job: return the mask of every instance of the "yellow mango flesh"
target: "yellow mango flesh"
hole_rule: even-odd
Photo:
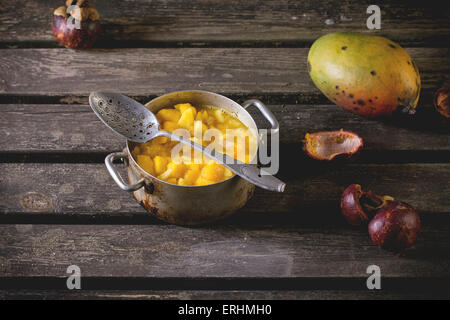
[[[164,108],[157,112],[156,116],[160,123],[162,130],[173,132],[178,129],[186,129],[189,133],[192,140],[205,146],[213,147],[211,142],[217,146],[216,150],[225,153],[234,158],[248,163],[256,150],[256,139],[242,122],[224,110],[213,106],[195,107],[188,103],[176,104],[173,108]],[[232,177],[234,173],[215,161],[192,150],[190,155],[184,155],[176,160],[171,157],[172,150],[178,143],[164,137],[158,137],[148,142],[136,145],[132,152],[133,157],[143,170],[160,179],[169,183],[188,186],[205,185],[216,183]],[[233,140],[227,135],[227,129],[234,129],[233,134],[238,136]],[[215,129],[213,136],[204,135],[208,129]]]

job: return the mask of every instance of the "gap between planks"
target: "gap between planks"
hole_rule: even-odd
[[[169,299],[187,299],[192,296],[202,297],[208,299],[228,295],[232,291],[243,294],[243,290],[251,293],[255,296],[265,297],[270,299],[284,297],[305,297],[309,294],[326,296],[338,292],[347,296],[355,296],[358,292],[367,297],[397,296],[404,297],[422,295],[431,296],[450,297],[450,277],[382,277],[383,291],[368,291],[365,277],[324,277],[256,278],[246,277],[226,278],[219,277],[193,278],[176,277],[170,278],[140,277],[91,277],[81,276],[82,290],[68,291],[66,285],[67,277],[0,277],[0,297],[14,296],[33,297],[38,297],[46,293],[57,291],[64,297],[117,298],[134,299],[138,298]],[[102,290],[94,295],[92,291]],[[138,290],[132,293],[125,293],[132,290]],[[144,293],[150,289],[155,292]],[[246,299],[250,298],[247,292]],[[28,290],[40,290],[33,292]]]
[[[27,163],[38,163],[78,164],[103,164],[107,155],[110,153],[122,150],[124,148],[121,147],[107,151],[69,151],[65,152],[51,151],[0,151],[0,164]],[[353,159],[347,162],[350,164],[441,164],[450,163],[450,150],[363,150]],[[290,144],[280,144],[281,151],[280,156],[285,159],[289,156],[295,164],[304,166],[315,167],[319,166],[324,167],[333,167],[333,163],[327,164],[317,165],[314,160],[309,159],[299,148],[300,143],[294,143]],[[122,162],[115,161],[116,165]],[[335,168],[340,168],[338,164]]]
[[[165,290],[71,290],[64,289],[58,290],[31,290],[33,289],[21,290],[16,289],[14,290],[0,290],[0,299],[5,300],[41,299],[50,300],[80,300],[127,299],[138,300],[142,299],[149,300],[238,300],[334,300],[338,299],[347,300],[378,300],[431,299],[446,299],[450,298],[450,293],[446,292],[430,292],[422,291],[416,292],[397,290],[390,290],[389,292],[381,290],[272,290],[261,290],[257,291],[249,290]]]

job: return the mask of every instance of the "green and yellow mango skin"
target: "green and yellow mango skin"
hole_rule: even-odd
[[[369,118],[390,115],[397,110],[410,113],[414,113],[419,99],[421,84],[418,68],[406,51],[396,43],[384,37],[354,33],[332,33],[323,36],[316,40],[310,48],[308,56],[308,67],[311,78],[316,86],[334,103],[344,109],[356,114]]]

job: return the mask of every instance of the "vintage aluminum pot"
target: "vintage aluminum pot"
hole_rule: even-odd
[[[138,165],[130,153],[136,144],[128,140],[126,148],[121,152],[109,154],[105,159],[105,163],[110,174],[122,190],[132,192],[136,200],[150,213],[156,217],[170,223],[182,225],[193,225],[209,223],[228,216],[246,204],[253,194],[255,186],[236,175],[231,178],[214,184],[202,186],[184,186],[176,185],[160,180],[146,172]],[[227,97],[215,93],[204,91],[182,91],[166,94],[154,99],[145,105],[155,114],[161,109],[181,103],[190,103],[195,106],[212,105],[225,109],[235,116],[250,129],[253,134],[258,138],[258,129],[253,119],[246,109],[250,106],[256,106],[272,126],[273,133],[279,130],[278,122],[270,110],[261,102],[257,100],[247,100],[242,106]],[[127,167],[129,183],[124,182],[112,162],[116,159],[122,159]],[[253,159],[258,155],[256,150]]]

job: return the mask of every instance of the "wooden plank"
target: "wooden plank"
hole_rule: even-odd
[[[449,13],[448,8],[433,2],[426,3],[415,1],[402,2],[394,1],[380,5],[382,12],[382,29],[378,31],[369,31],[366,26],[368,4],[351,1],[319,1],[310,0],[293,2],[288,0],[256,1],[210,1],[204,0],[182,1],[173,0],[165,1],[139,1],[99,0],[94,3],[99,10],[104,28],[103,41],[100,45],[111,45],[111,41],[132,41],[156,43],[185,42],[200,45],[206,42],[220,43],[235,42],[256,44],[267,41],[271,45],[299,44],[310,43],[324,33],[342,31],[363,32],[384,35],[404,44],[423,45],[443,45],[448,43],[450,28],[448,20]],[[7,42],[40,41],[55,43],[50,27],[53,9],[59,4],[49,0],[20,0],[4,4],[0,13],[0,41]]]
[[[450,151],[450,127],[442,123],[439,114],[432,109],[430,105],[421,107],[415,117],[405,122],[398,121],[391,122],[371,121],[344,111],[333,105],[269,105],[281,125],[280,134],[280,140],[282,144],[289,144],[286,148],[291,147],[298,148],[306,132],[311,132],[327,130],[338,130],[342,128],[356,132],[365,140],[364,151],[410,151],[419,150]],[[125,147],[125,141],[102,124],[88,106],[84,105],[0,105],[0,132],[5,138],[0,141],[0,152],[17,153],[40,152],[50,153],[54,152],[103,153],[121,150]],[[258,111],[248,109],[261,129],[267,127],[267,123]],[[302,157],[298,149],[295,156]],[[397,160],[392,157],[392,161]]]
[[[340,217],[338,200],[346,186],[352,183],[359,183],[365,188],[381,194],[388,194],[411,204],[420,212],[450,212],[450,187],[448,183],[450,176],[450,164],[384,164],[374,165],[352,164],[338,166],[314,165],[302,167],[294,161],[284,160],[291,166],[281,166],[282,170],[279,175],[288,183],[287,190],[281,194],[258,189],[253,197],[242,211],[254,213],[293,213],[302,223],[307,223],[309,219],[319,219],[332,217],[344,220]],[[102,164],[4,163],[0,167],[0,212],[2,216],[9,217],[23,216],[32,219],[34,215],[41,215],[59,217],[83,216],[111,217],[115,216],[132,217],[147,215],[130,194],[120,190],[115,184]],[[299,213],[314,210],[314,215]]]
[[[188,279],[214,278],[219,279],[247,278],[246,282],[233,281],[228,284],[225,280],[217,283],[224,287],[254,287],[261,288],[267,286],[296,289],[295,284],[307,283],[304,279],[318,277],[348,279],[351,285],[358,283],[350,279],[361,279],[360,288],[365,289],[366,270],[369,265],[378,265],[385,279],[418,277],[423,278],[449,278],[450,256],[450,230],[447,224],[430,227],[425,225],[420,239],[415,246],[401,256],[381,250],[373,245],[366,231],[358,231],[347,228],[312,229],[295,226],[277,227],[272,225],[262,226],[213,226],[206,228],[187,228],[170,225],[21,225],[0,225],[0,281],[6,277],[22,277],[21,281],[27,281],[24,277],[49,277],[63,280],[59,288],[64,289],[67,267],[74,264],[80,267],[82,277],[86,278],[85,289],[115,278],[118,284],[127,287],[140,284],[142,277],[144,285],[138,288],[182,288],[196,285]],[[318,285],[331,287],[343,282],[329,280],[329,284],[317,281]],[[214,283],[203,281],[198,285],[215,287]],[[269,280],[274,278],[287,279],[277,285],[277,281]],[[253,280],[260,277],[267,280],[261,282]],[[8,288],[15,279],[8,279]],[[42,284],[46,279],[35,279]],[[289,285],[291,277],[295,285]],[[180,279],[165,280],[172,277]]]
[[[402,299],[448,299],[449,294],[445,293],[421,292],[398,292],[371,290],[350,290],[346,291],[342,290],[308,290],[294,291],[290,290],[276,291],[249,291],[236,290],[230,291],[190,290],[156,291],[158,290],[137,290],[133,291],[125,290],[86,290],[81,290],[1,290],[0,293],[0,299],[5,300],[29,299],[36,300],[106,300],[195,300],[308,300],[367,300],[380,299],[385,300]]]
[[[287,94],[300,96],[321,95],[310,79],[306,65],[308,48],[265,48],[253,49],[183,48],[181,49],[123,49],[76,51],[64,49],[4,49],[0,51],[0,94],[17,95],[76,95],[87,96],[91,91],[102,90],[112,90],[135,96],[157,95],[177,90],[198,89],[233,95],[264,94]],[[410,48],[409,51],[418,65],[421,72],[424,92],[433,92],[447,80],[450,73],[450,49],[446,48]]]

